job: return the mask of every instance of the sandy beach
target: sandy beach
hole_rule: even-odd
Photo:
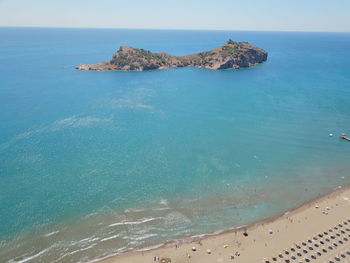
[[[157,249],[141,252],[134,252],[106,259],[100,262],[107,263],[136,263],[159,262],[165,263],[172,262],[179,263],[240,262],[244,263],[263,262],[350,262],[350,187],[339,188],[321,197],[316,198],[304,204],[289,211],[269,219],[238,228],[229,230],[217,235],[209,236],[186,243],[166,246]]]

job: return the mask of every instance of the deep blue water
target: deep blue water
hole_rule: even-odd
[[[169,240],[220,230],[270,216],[335,187],[350,183],[350,144],[337,138],[341,132],[350,132],[350,33],[322,33],[134,30],[89,29],[0,28],[0,262],[70,262],[85,261],[135,248],[153,245]],[[94,63],[109,59],[120,45],[129,45],[154,51],[182,55],[208,50],[223,44],[228,39],[247,41],[269,52],[268,62],[250,69],[217,71],[194,68],[183,68],[142,72],[86,72],[73,69],[79,63]]]

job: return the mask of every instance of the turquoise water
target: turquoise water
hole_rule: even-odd
[[[0,258],[2,262],[84,262],[112,254],[156,245],[169,240],[180,239],[244,224],[280,212],[339,185],[350,184],[349,168],[350,144],[337,138],[341,132],[350,132],[350,33],[295,33],[271,32],[125,30],[0,28]],[[79,63],[94,63],[109,59],[121,44],[181,55],[212,49],[224,43],[228,39],[250,42],[268,51],[269,57],[266,63],[250,69],[217,71],[193,68],[183,68],[142,72],[86,72],[73,69]]]

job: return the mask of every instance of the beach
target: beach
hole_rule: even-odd
[[[206,263],[213,262],[240,262],[244,263],[261,262],[350,262],[350,187],[339,187],[333,191],[323,196],[314,199],[300,206],[269,219],[238,228],[228,230],[216,235],[196,239],[182,244],[174,242],[173,244],[152,250],[134,252],[106,259],[100,262],[107,263],[115,263],[180,262]]]

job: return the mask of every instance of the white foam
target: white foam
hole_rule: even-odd
[[[158,235],[155,234],[148,234],[134,238],[131,239],[138,241],[147,239]]]
[[[167,199],[161,199],[159,203],[159,204],[167,206],[168,204],[168,203]]]
[[[162,207],[160,208],[152,208],[153,211],[157,211],[170,210],[170,208],[168,207]]]
[[[144,209],[136,209],[131,208],[124,210],[125,213],[138,212],[142,212],[146,210]]]
[[[128,247],[122,247],[120,248],[116,250],[115,250],[113,254],[109,254],[109,255],[102,258],[95,259],[91,261],[87,262],[89,263],[93,263],[100,262],[105,259],[108,259],[109,258],[120,254],[120,252],[124,252],[127,248]]]
[[[79,245],[83,244],[87,244],[101,239],[96,237],[92,236],[94,237],[90,237],[86,238],[76,241],[71,241],[71,245],[75,245],[79,244]]]
[[[60,232],[61,231],[55,231],[48,233],[43,236],[48,237],[49,237],[56,234]]]
[[[101,239],[100,242],[102,242],[117,238],[121,236],[120,234],[117,234],[115,235]]]
[[[43,250],[38,253],[23,259],[18,261],[13,259],[8,262],[10,263],[22,263],[27,262],[38,257],[39,257],[52,248],[54,246],[51,246]]]
[[[165,244],[159,244],[157,245],[148,247],[136,250],[137,251],[142,252],[151,250],[159,248],[163,246]]]
[[[112,227],[122,225],[136,225],[145,223],[156,220],[161,219],[163,218],[161,217],[158,217],[154,218],[142,218],[141,220],[137,221],[126,221],[114,223],[109,225],[108,227]]]
[[[72,251],[72,252],[66,254],[68,255],[72,255],[77,253],[83,251],[87,250],[97,245],[97,243],[94,243],[88,246],[87,247]]]

